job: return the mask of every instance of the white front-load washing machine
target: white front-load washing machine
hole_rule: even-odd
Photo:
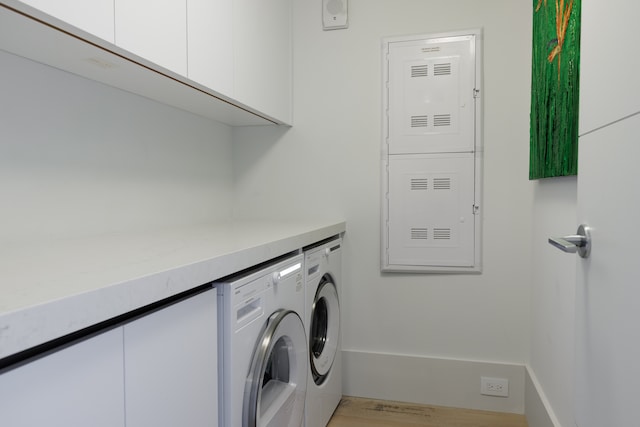
[[[320,243],[305,250],[305,325],[307,329],[308,349],[308,383],[305,410],[305,427],[325,427],[339,403],[342,395],[341,331],[340,320],[341,268],[341,238],[337,237]]]
[[[258,271],[249,271],[217,283],[219,312],[219,425],[225,427],[299,427],[303,425],[305,398],[307,386],[307,341],[302,317],[304,313],[304,289],[303,254],[296,254],[260,267]]]

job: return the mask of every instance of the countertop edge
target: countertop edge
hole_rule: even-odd
[[[0,309],[0,360],[12,355],[157,302],[285,254],[296,251],[321,240],[344,233],[347,225],[344,221],[306,223],[290,223],[286,226],[267,221],[215,226],[215,230],[228,229],[225,234],[236,233],[237,237],[227,249],[222,245],[210,251],[212,255],[197,255],[190,259],[190,253],[180,257],[180,250],[186,253],[194,234],[193,230],[186,231],[184,239],[176,244],[176,252],[170,255],[179,262],[156,262],[152,271],[113,282],[97,282],[95,286],[81,291],[58,295],[53,299],[3,312]],[[270,235],[255,237],[249,235],[257,230],[273,230]],[[199,239],[196,243],[204,247],[203,238],[196,233]],[[78,280],[88,272],[78,273]],[[173,230],[172,234],[180,237],[180,233]],[[215,240],[216,233],[212,232],[211,239]],[[62,275],[59,282],[68,280]],[[55,283],[55,275],[50,282]]]

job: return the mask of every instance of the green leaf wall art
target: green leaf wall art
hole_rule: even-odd
[[[579,92],[580,32],[580,20],[581,0],[533,0],[533,31],[530,133],[530,159],[529,178],[534,179],[577,174]]]

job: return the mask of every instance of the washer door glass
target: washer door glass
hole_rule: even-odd
[[[312,374],[314,382],[319,385],[323,383],[328,375],[337,352],[340,323],[340,317],[339,302],[336,287],[329,276],[322,277],[322,279],[318,288],[312,309],[309,343],[309,353]]]
[[[306,365],[306,338],[303,324],[299,316],[293,311],[281,310],[274,313],[269,319],[255,350],[245,389],[243,427],[299,427],[302,423],[306,393],[307,370]]]

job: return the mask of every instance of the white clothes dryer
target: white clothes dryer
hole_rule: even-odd
[[[309,368],[307,394],[305,409],[305,427],[326,427],[342,396],[341,326],[340,321],[341,269],[341,238],[337,237],[305,249],[305,325],[307,329],[308,347],[308,364]]]
[[[219,425],[227,427],[300,427],[304,421],[304,409],[307,384],[307,342],[302,316],[304,312],[303,254],[297,254],[245,273],[217,283],[219,310]]]

